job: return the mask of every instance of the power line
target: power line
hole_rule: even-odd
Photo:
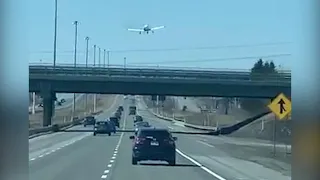
[[[171,63],[169,64],[176,63],[187,63],[204,62],[213,62],[222,61],[239,60],[245,60],[260,59],[280,57],[284,57],[291,56],[291,54],[287,53],[283,53],[285,54],[275,54],[259,56],[252,56],[242,57],[224,58],[214,58],[206,59],[188,60],[170,61],[163,61],[155,62],[147,63],[149,62],[135,63],[129,63],[135,65],[153,64],[158,64]]]
[[[265,43],[255,44],[237,45],[218,46],[206,46],[202,47],[176,48],[168,48],[150,49],[141,49],[123,50],[109,50],[110,53],[121,53],[140,52],[152,52],[171,51],[177,51],[196,50],[208,50],[219,49],[238,48],[259,47],[267,46],[280,45],[291,44],[291,42],[276,42],[272,43]],[[52,51],[37,51],[35,52],[30,52],[33,54],[37,53],[40,54],[52,53]],[[59,51],[59,53],[73,53],[73,51],[71,50],[66,50],[62,51]],[[85,51],[79,51],[79,53],[85,53]]]

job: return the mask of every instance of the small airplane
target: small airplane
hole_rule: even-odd
[[[142,34],[142,32],[149,34],[150,30],[153,34],[155,30],[157,30],[165,28],[165,26],[161,26],[150,28],[149,25],[144,25],[142,29],[128,29],[128,31],[139,32],[139,34]]]

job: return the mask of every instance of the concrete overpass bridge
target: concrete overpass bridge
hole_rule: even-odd
[[[160,67],[136,67],[130,66],[88,67],[84,65],[78,65],[75,67],[66,64],[53,67],[52,65],[29,65],[29,91],[41,93],[44,103],[44,125],[49,125],[51,122],[52,110],[54,105],[52,102],[56,93],[91,93],[114,94],[152,95],[190,96],[238,97],[263,98],[273,98],[280,93],[283,93],[290,97],[291,95],[291,72],[282,72],[277,75],[266,76],[262,74],[251,75],[249,70],[213,69],[196,69]]]

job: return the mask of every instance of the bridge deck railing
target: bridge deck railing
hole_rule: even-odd
[[[55,66],[57,68],[61,67],[62,68],[75,68],[79,69],[83,68],[106,69],[110,68],[110,69],[114,68],[133,69],[146,69],[157,70],[155,69],[161,70],[165,70],[184,71],[188,70],[205,72],[209,71],[210,73],[211,71],[218,72],[228,72],[233,73],[231,72],[240,73],[238,72],[248,73],[252,71],[249,69],[240,69],[220,68],[214,68],[194,67],[180,67],[157,65],[150,65],[146,66],[130,64],[125,65],[113,64],[106,65],[90,64],[76,64],[76,67],[74,64],[64,63],[60,63]],[[29,63],[29,66],[34,67],[45,67],[50,68],[54,67],[52,63]],[[278,70],[279,73],[287,74],[291,74],[291,70]]]
[[[274,75],[256,74],[251,77],[250,72],[240,71],[224,71],[220,69],[213,70],[209,71],[191,70],[171,69],[153,68],[141,68],[113,67],[83,67],[61,66],[30,66],[29,69],[31,75],[58,76],[93,76],[116,77],[139,77],[150,78],[155,77],[160,78],[164,78],[203,79],[208,79],[231,80],[248,81],[252,82],[254,81],[274,83],[291,83],[291,73],[282,73]]]

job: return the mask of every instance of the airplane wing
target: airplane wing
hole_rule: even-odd
[[[151,30],[156,30],[161,29],[166,27],[164,26],[161,26],[157,27],[151,28]]]
[[[128,31],[139,32],[143,32],[145,30],[141,29],[128,29]]]

